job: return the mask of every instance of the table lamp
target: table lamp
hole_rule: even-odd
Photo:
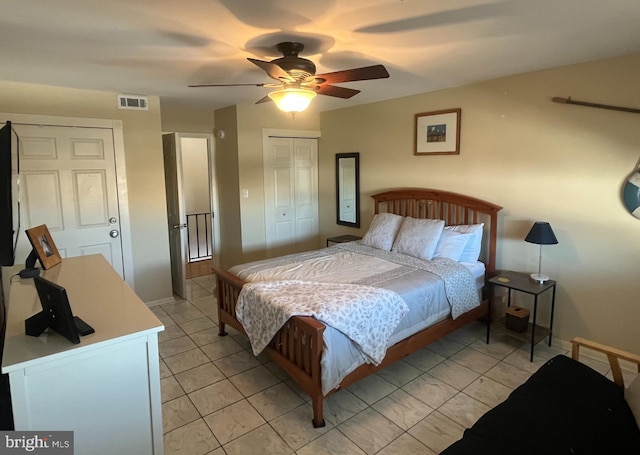
[[[549,277],[541,273],[542,244],[543,245],[557,244],[558,242],[556,237],[549,223],[546,222],[536,221],[525,238],[526,242],[532,243],[540,245],[539,262],[539,267],[538,272],[530,275],[532,280],[541,284],[550,279]]]

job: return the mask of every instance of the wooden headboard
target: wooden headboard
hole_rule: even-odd
[[[409,188],[391,190],[372,195],[375,202],[375,214],[385,212],[416,218],[440,219],[445,221],[445,225],[459,225],[484,223],[484,229],[482,253],[480,258],[485,264],[488,277],[494,276],[496,267],[497,214],[503,208],[495,204],[465,195],[435,189]]]

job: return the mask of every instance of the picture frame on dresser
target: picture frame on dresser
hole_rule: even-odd
[[[38,259],[42,265],[43,269],[48,269],[62,262],[62,259],[56,246],[46,225],[44,224],[25,230],[25,231],[28,238]],[[34,264],[29,266],[35,265],[35,257],[34,260]]]
[[[450,109],[430,112],[426,112],[415,114],[415,144],[414,155],[452,155],[460,153],[460,138],[461,108]]]

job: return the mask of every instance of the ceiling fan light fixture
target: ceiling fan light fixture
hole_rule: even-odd
[[[313,98],[318,94],[314,91],[309,89],[297,88],[284,88],[284,89],[273,91],[267,95],[273,100],[278,108],[283,111],[292,113],[301,112],[307,109]]]

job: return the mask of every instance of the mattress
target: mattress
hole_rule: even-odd
[[[230,272],[249,282],[287,280],[347,283],[377,286],[396,292],[407,304],[409,311],[396,328],[388,342],[389,347],[421,330],[445,319],[451,314],[451,307],[447,298],[444,281],[433,273],[405,265],[415,262],[415,258],[406,259],[395,253],[391,254],[394,262],[381,258],[392,253],[381,254],[376,249],[359,245],[340,244],[321,250],[285,256],[278,258],[252,262],[231,268]],[[351,340],[339,331],[327,326],[324,335],[323,357],[321,361],[323,395],[338,386],[343,378],[365,362],[365,358]],[[485,268],[483,262],[471,263],[459,263],[473,276],[478,292],[479,303],[484,279]]]

